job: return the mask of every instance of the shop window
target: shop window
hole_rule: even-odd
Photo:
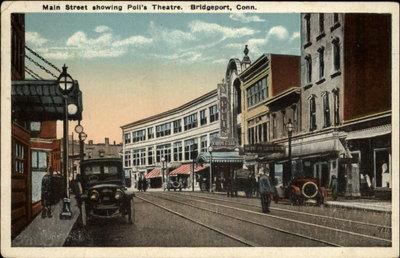
[[[209,108],[210,118],[210,123],[211,123],[218,120],[219,118],[219,114],[217,105],[214,105]]]
[[[192,114],[188,116],[184,117],[184,130],[186,131],[191,129],[197,127],[197,114],[195,113],[196,114]],[[211,116],[210,118],[210,123],[211,121]]]
[[[174,121],[173,122],[173,129],[174,133],[178,133],[182,131],[181,119],[179,119]]]
[[[206,110],[201,110],[200,113],[200,125],[205,125],[207,123]]]
[[[379,149],[375,149],[374,152],[374,161],[375,167],[374,171],[375,177],[374,179],[375,187],[384,187],[391,188],[392,186],[392,182],[391,163],[391,156],[388,148],[383,148]]]
[[[174,160],[175,161],[182,161],[183,150],[182,146],[182,142],[176,142],[173,144]]]
[[[14,147],[14,152],[15,150],[14,157],[14,173],[20,173],[20,174],[24,173],[25,165],[24,167],[25,159],[25,147],[21,144],[17,142],[15,142]]]
[[[31,164],[32,169],[39,170],[44,170],[44,172],[47,168],[47,152],[43,151],[37,151],[33,150],[32,153],[32,166]]]

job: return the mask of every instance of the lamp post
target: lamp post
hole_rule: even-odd
[[[209,191],[211,194],[212,190],[212,157],[213,147],[211,146],[209,146],[208,150],[210,154],[210,168],[209,183]]]
[[[289,182],[292,178],[292,156],[291,143],[292,133],[294,128],[292,123],[290,118],[288,122],[286,125],[288,136],[288,150],[289,162],[290,166],[289,167],[289,176],[288,174]]]
[[[164,175],[165,171],[164,173],[165,169],[165,157],[163,157],[161,158],[162,166],[162,187],[164,187],[165,181],[165,173]],[[164,189],[165,191],[165,188]]]
[[[63,134],[63,173],[65,177],[65,197],[63,200],[63,209],[60,215],[60,219],[72,219],[72,214],[70,209],[69,188],[69,184],[68,161],[68,115],[71,114],[71,115],[76,114],[77,110],[77,105],[73,104],[68,105],[68,94],[73,88],[74,82],[71,76],[67,73],[67,68],[64,63],[62,70],[60,75],[57,80],[58,85],[61,92],[63,96],[64,104]]]
[[[78,124],[75,128],[75,131],[78,135],[79,139],[79,154],[80,164],[84,159],[84,142],[87,137],[87,135],[83,130],[83,126],[81,125],[81,121],[79,120]]]

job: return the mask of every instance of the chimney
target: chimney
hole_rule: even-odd
[[[105,140],[105,145],[108,146],[109,146],[109,138],[106,137]]]
[[[114,145],[116,145],[116,141],[114,139],[113,144]]]
[[[244,52],[244,56],[242,60],[242,70],[244,70],[250,66],[251,65],[251,61],[248,55],[249,52],[248,45],[245,45],[245,48],[243,52]]]
[[[89,140],[89,145],[93,145],[93,140]]]

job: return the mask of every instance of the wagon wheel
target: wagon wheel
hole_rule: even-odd
[[[127,216],[128,222],[129,224],[133,224],[135,220],[135,214],[134,205],[134,201],[133,196],[129,202],[127,209]]]
[[[84,227],[87,225],[87,221],[86,206],[85,201],[82,201],[81,206],[81,222]]]

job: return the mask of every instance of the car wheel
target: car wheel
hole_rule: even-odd
[[[82,226],[86,226],[87,225],[87,221],[86,206],[85,201],[82,201],[81,206],[81,220]]]
[[[127,211],[128,215],[127,213],[128,222],[129,224],[133,224],[135,220],[135,214],[134,205],[134,201],[133,196],[129,202],[129,203]]]

